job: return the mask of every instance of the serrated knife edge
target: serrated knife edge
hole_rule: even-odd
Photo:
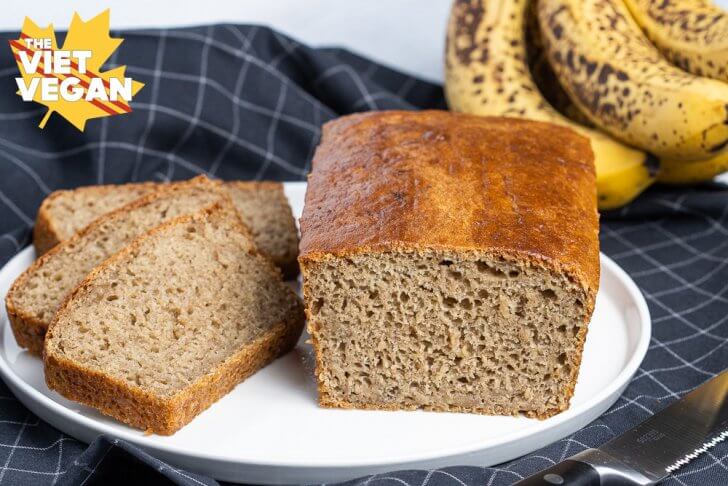
[[[701,447],[696,449],[666,468],[665,467],[666,474],[672,474],[684,466],[721,442],[728,438],[728,430],[725,430],[714,438],[706,443]]]
[[[587,449],[517,483],[521,486],[548,486],[552,485],[573,486],[620,486],[631,485],[646,486],[653,485],[728,438],[728,369],[720,373],[634,427],[597,448]]]

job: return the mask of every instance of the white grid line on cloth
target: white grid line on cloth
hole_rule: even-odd
[[[59,159],[69,157],[98,148],[101,142],[90,142],[84,145],[62,151],[54,152],[46,152],[28,147],[23,147],[8,141],[0,137],[0,145],[7,146],[13,146],[14,149],[18,149],[33,152],[35,156],[47,159]],[[143,153],[162,158],[166,155],[166,152],[159,150],[142,147],[131,143],[123,142],[112,142],[108,141],[104,144],[107,148],[111,148],[127,150],[134,152],[141,150]],[[210,175],[206,170],[187,160],[179,156],[175,156],[175,162],[196,174],[203,174]]]
[[[186,142],[197,127],[200,121],[200,116],[202,112],[205,95],[205,90],[206,84],[200,80],[205,78],[207,73],[209,60],[209,51],[211,46],[211,42],[205,42],[201,50],[200,69],[200,74],[198,80],[198,88],[193,115],[188,121],[188,127],[168,154],[166,158],[168,162],[168,167],[165,176],[165,180],[172,180],[174,172],[174,161],[173,157]],[[212,32],[212,26],[207,26],[208,39]]]
[[[674,310],[657,298],[652,297],[652,294],[647,292],[643,292],[649,303],[650,301],[657,305],[663,310],[667,312],[668,315],[656,317],[652,319],[653,324],[658,324],[670,320],[670,318],[676,319],[690,328],[694,330],[701,329],[691,322],[679,312]]]
[[[202,81],[210,87],[233,103],[241,108],[248,109],[257,113],[272,117],[274,116],[275,111],[264,106],[242,99],[236,94],[228,90],[216,80],[209,78],[203,78]],[[280,119],[298,127],[303,128],[315,134],[319,132],[319,127],[306,121],[286,114],[281,114]],[[192,75],[170,71],[166,71],[159,76],[164,79],[169,79],[196,83],[200,81],[199,77]],[[147,74],[152,70],[136,67],[128,67],[127,71],[130,73]],[[245,63],[241,69],[249,70],[250,63]]]
[[[183,477],[191,480],[196,483],[201,485],[202,486],[207,486],[203,483],[195,478],[190,476],[186,474],[182,471],[173,467],[167,465],[166,467],[179,475]]]
[[[24,222],[27,226],[31,227],[33,224],[33,220],[28,216],[10,199],[0,190],[0,201],[1,201],[12,210],[14,214]]]
[[[609,235],[614,237],[624,244],[633,248],[636,255],[639,255],[653,265],[663,270],[664,274],[668,275],[677,281],[682,284],[681,290],[687,288],[703,295],[709,298],[719,298],[707,291],[696,286],[691,282],[689,282],[679,275],[671,270],[641,249],[624,238],[620,235],[613,233],[607,226],[605,229]],[[728,303],[728,299],[721,296],[718,296],[722,302]]]
[[[432,475],[437,474],[441,474],[453,479],[459,484],[463,486],[467,486],[468,485],[452,474],[446,471],[440,470],[434,470]],[[523,477],[521,476],[516,473],[515,474],[521,478]]]
[[[707,251],[702,252],[696,249],[685,241],[686,239],[669,231],[664,225],[658,225],[655,229],[667,237],[671,241],[693,255],[693,257],[689,260],[684,260],[681,262],[676,262],[676,265],[684,264],[685,261],[697,261],[697,259],[702,259],[715,262],[721,262],[725,260],[714,256],[713,253],[723,249],[725,246],[722,244]],[[672,264],[667,264],[668,268],[678,268],[672,266]],[[728,213],[728,207],[726,211]],[[724,241],[728,241],[728,237],[727,239]]]
[[[106,139],[108,127],[108,117],[104,117],[101,121],[100,137],[98,161],[97,162],[97,184],[104,184],[105,157],[106,159]]]
[[[352,79],[359,90],[365,103],[370,110],[377,110],[377,106],[374,100],[371,99],[371,93],[367,90],[358,74],[348,65],[336,65],[327,69],[316,78],[312,83],[316,86],[320,85],[325,80],[339,73],[345,73]],[[357,102],[357,106],[361,103]]]
[[[240,127],[240,114],[236,107],[237,103],[233,102],[232,116],[233,118],[233,125],[228,138],[225,144],[216,157],[210,167],[210,174],[214,175],[216,173],[229,150],[233,146],[234,138],[236,138]],[[236,80],[233,93],[230,99],[235,100],[239,100],[240,93],[245,82],[250,65],[250,63],[244,63],[242,67],[239,71]],[[242,43],[246,48],[251,49],[251,40],[259,29],[253,28],[249,34],[250,39],[240,34]],[[239,33],[238,29],[233,30]]]
[[[217,40],[213,39],[211,43],[213,47],[229,54],[237,58],[242,59],[258,67],[272,75],[279,81],[284,84],[291,84],[289,79],[283,73],[257,58],[245,52],[241,52],[234,47]],[[205,42],[205,37],[193,32],[169,31],[167,36],[170,38],[185,39],[200,42]],[[311,95],[304,91],[296,87],[296,94],[300,96],[315,106],[320,102]],[[137,31],[136,35],[140,34]]]
[[[728,471],[723,463],[728,457],[728,453],[723,456],[719,459],[710,451],[708,451],[704,454],[713,459],[713,462],[701,468],[694,469],[690,470],[690,469],[681,472],[679,471],[667,478],[677,481],[681,484],[688,486],[682,480],[682,478],[694,475],[712,468],[718,465],[724,470]]]
[[[653,303],[668,313],[667,315],[653,318],[652,321],[653,325],[673,319],[675,319],[689,328],[695,331],[699,330],[705,334],[715,337],[714,335],[706,330],[699,327],[684,316],[682,312],[675,311],[675,310],[658,298],[653,297],[649,292],[643,291],[644,294],[648,301]]]
[[[0,447],[10,448],[31,450],[36,451],[46,451],[52,449],[57,446],[64,441],[70,441],[74,442],[77,440],[67,436],[63,436],[52,443],[46,447],[28,446],[14,445],[10,444],[0,443]],[[31,426],[36,426],[40,423],[36,422],[35,424],[28,424]]]
[[[724,259],[721,263],[712,267],[709,271],[705,273],[699,278],[689,283],[692,285],[700,285],[728,266],[728,260]],[[651,293],[652,297],[661,297],[675,293],[675,289],[667,289]],[[723,298],[722,294],[725,292],[725,287],[714,294],[712,298],[716,298],[720,297]],[[661,266],[673,272],[673,269],[665,265]],[[713,301],[708,299],[707,303],[711,303]],[[725,302],[728,302],[728,298],[725,298]],[[705,259],[709,261],[711,260]]]
[[[9,466],[15,451],[25,429],[28,419],[31,418],[31,414],[27,412],[26,417],[24,422],[20,427],[13,446],[9,452],[6,461],[4,465],[0,471],[0,485]]]
[[[54,479],[53,478],[52,485],[56,483],[61,473],[62,460],[63,454],[63,443],[62,440],[59,444],[58,462],[57,462]]]
[[[314,153],[319,140],[320,133],[310,139],[306,162],[304,166],[304,172],[308,174],[310,171]],[[314,121],[317,125],[321,123],[321,110],[317,107],[316,106],[313,113]]]
[[[360,109],[363,105],[368,104],[373,102],[376,107],[376,101],[381,100],[385,100],[391,98],[391,93],[380,91],[369,95],[359,100],[353,104],[353,109]]]
[[[696,338],[705,337],[716,340],[723,340],[722,336],[714,335],[711,331],[718,328],[728,321],[728,313],[706,328],[700,328],[695,325],[695,333],[669,340],[663,341],[663,345],[668,346],[683,343]]]
[[[272,155],[270,160],[283,169],[297,176],[301,176],[305,175],[302,170],[293,165],[288,161],[276,155]],[[224,129],[207,122],[200,120],[198,126],[225,139],[229,138],[231,133]],[[260,147],[243,139],[233,137],[233,141],[237,145],[247,149],[261,156],[265,156],[266,151]],[[189,120],[189,115],[177,110],[168,107],[160,106],[156,106],[157,111],[177,118],[181,120]],[[135,109],[149,109],[149,106],[145,103],[135,103]]]
[[[399,98],[405,98],[409,92],[416,84],[416,78],[408,77],[402,85],[395,93]]]
[[[253,39],[258,31],[258,26],[256,25],[252,26],[247,36],[241,32],[239,26],[229,25],[223,26],[236,37],[244,46],[245,50],[253,54],[256,54],[253,44]]]
[[[27,119],[36,117],[44,113],[48,108],[41,108],[28,111],[15,112],[11,113],[0,113],[0,121],[15,121]]]
[[[676,311],[659,299],[653,297],[649,292],[643,292],[649,303],[652,302],[663,310],[667,312],[665,316],[656,317],[652,319],[653,324],[657,324],[674,319],[682,323],[686,326],[696,331],[700,329],[704,333],[722,340],[722,338],[718,336],[714,336],[712,333],[708,333],[708,331],[697,326],[684,316],[682,312]]]
[[[115,447],[115,443],[112,442],[106,451],[101,457],[97,463],[90,469],[87,477],[81,482],[79,486],[83,486],[95,473],[97,469],[101,464],[111,450]]]
[[[681,314],[689,314],[702,309],[718,300],[728,303],[728,299],[722,295],[728,290],[728,283],[727,283],[710,297],[691,307],[680,311]],[[652,298],[656,299],[664,296],[673,294],[676,292],[669,292],[663,291],[650,294]],[[721,265],[714,268],[721,270],[727,265]],[[713,276],[716,272],[712,271],[705,275]],[[695,282],[700,284],[702,277]]]
[[[283,110],[287,92],[287,84],[281,84],[276,107],[276,114],[273,118],[269,126],[266,141],[266,152],[264,162],[258,170],[255,176],[255,180],[259,180],[265,172],[274,156],[275,147],[276,133],[280,117],[279,115]]]
[[[50,194],[51,190],[40,177],[37,172],[20,159],[12,154],[5,152],[0,152],[0,156],[5,158],[11,163],[17,166],[31,178],[38,186],[45,195]]]
[[[679,370],[689,368],[701,374],[706,376],[704,381],[713,377],[717,374],[697,368],[694,364],[707,358],[713,353],[724,346],[726,343],[722,343],[713,348],[711,351],[690,362],[681,357],[667,346],[661,345],[659,347],[664,350],[683,363],[683,365],[659,368],[652,370],[643,370],[641,367],[631,382],[634,382],[645,376],[651,378],[664,387],[665,385],[654,377],[654,373]],[[672,390],[666,388],[667,392]]]
[[[17,252],[18,251],[22,248],[19,242],[18,241],[12,234],[7,233],[2,235],[1,234],[0,238],[7,239],[13,243],[15,247],[15,251]]]
[[[14,67],[10,67],[3,69],[0,70],[0,76],[15,75],[17,76],[19,73],[17,66],[12,66]]]
[[[106,156],[105,143],[107,139],[109,116],[104,116],[101,121],[100,136],[100,141],[98,161],[97,180],[97,184],[104,184],[104,179]],[[112,53],[109,62],[113,64],[118,54],[118,49]]]
[[[277,68],[279,63],[285,59],[289,57],[293,57],[297,56],[296,49],[301,45],[293,41],[288,41],[284,39],[281,35],[274,31],[273,34],[276,39],[283,48],[284,50],[279,54],[271,60],[270,64],[272,68]]]
[[[721,233],[726,236],[728,236],[728,229],[723,227],[724,220],[717,220],[705,214],[685,207],[681,201],[670,201],[658,198],[654,201],[674,211],[679,211],[679,212],[704,219],[711,224],[711,229]],[[724,217],[726,213],[724,211],[723,216]]]
[[[709,227],[702,231],[694,233],[682,239],[685,241],[690,241],[714,234],[714,232],[722,230],[728,216],[728,206],[721,211],[721,215],[717,221],[711,218]],[[638,224],[627,225],[622,228],[616,229],[612,229],[613,234],[618,234],[624,236],[631,232],[644,231],[646,227],[650,229],[662,226],[668,221],[666,216],[655,221],[641,222]],[[651,244],[642,247],[642,251],[650,251],[671,246],[671,241],[669,240],[661,240]],[[610,255],[614,259],[620,259],[632,255],[634,251],[628,250],[625,252],[615,252]],[[681,197],[677,198],[676,203],[680,205],[686,200],[689,194],[685,193]]]
[[[684,242],[682,238],[673,235],[671,237],[675,239],[675,243],[690,252],[694,253],[692,257],[668,264],[664,266],[674,271],[675,270],[685,267],[690,266],[694,263],[706,260],[717,262],[724,262],[725,258],[715,257],[712,254],[716,252],[721,251],[728,247],[728,238],[722,243],[706,252],[702,255]],[[633,279],[642,277],[646,277],[660,273],[660,269],[656,268],[652,268],[641,271],[635,272],[631,275]],[[672,234],[667,231],[662,231],[667,236]]]
[[[157,105],[159,94],[159,88],[161,84],[159,81],[162,70],[166,41],[166,29],[161,29],[158,34],[159,40],[155,55],[155,65],[152,74],[153,78],[152,81],[150,103],[152,107]],[[144,147],[154,122],[156,112],[151,106],[148,112],[147,121],[144,130],[140,139],[131,178],[132,181],[137,181],[138,179]]]
[[[642,250],[648,252],[660,249],[669,248],[673,243],[669,240],[661,240],[643,247]],[[690,241],[699,239],[714,234],[715,229],[711,227],[699,232],[695,233],[687,237],[683,238],[683,241]],[[658,222],[649,222],[642,225],[627,226],[626,228],[633,229],[637,231],[643,231],[646,229],[653,229],[660,225]],[[635,255],[634,250],[626,250],[611,254],[611,259],[620,260]],[[613,234],[618,234],[625,237],[629,232],[612,230]]]

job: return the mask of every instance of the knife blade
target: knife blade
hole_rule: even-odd
[[[571,486],[652,485],[663,479],[723,440],[728,439],[728,369],[724,371],[640,424],[596,449],[587,449],[547,469],[515,483],[520,486],[549,486],[556,485]]]

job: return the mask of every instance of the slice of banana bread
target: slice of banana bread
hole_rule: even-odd
[[[251,231],[257,247],[262,253],[270,258],[282,271],[284,278],[295,278],[298,274],[297,258],[298,254],[298,233],[293,215],[287,199],[284,193],[282,184],[277,182],[229,181],[224,185],[228,189],[244,223]]]
[[[226,199],[231,205],[229,195],[214,182],[204,178],[197,178],[188,182],[171,185],[157,190],[96,220],[89,226],[53,248],[33,263],[13,284],[6,297],[6,306],[11,325],[18,344],[35,354],[41,354],[45,332],[59,306],[67,296],[86,276],[96,266],[147,231],[178,216],[195,212]]]
[[[123,206],[166,185],[157,183],[139,183],[135,184],[109,185],[80,187],[72,190],[55,191],[43,201],[37,215],[34,231],[34,244],[37,254],[41,255],[60,242],[68,239],[99,217]],[[280,268],[286,278],[295,278],[297,274],[298,234],[293,216],[281,183],[266,181],[232,181],[225,183],[244,222],[253,234],[258,248]]]
[[[149,182],[118,185],[103,185],[82,187],[71,190],[61,190],[55,191],[45,198],[40,207],[37,215],[33,233],[33,244],[38,256],[45,253],[58,243],[68,239],[100,216],[119,208],[157,189],[159,184]]]
[[[575,386],[587,329],[599,282],[598,220],[593,159],[589,141],[568,129],[546,123],[433,112],[375,112],[344,117],[324,125],[323,139],[315,154],[303,212],[300,261],[309,330],[316,354],[319,399],[322,406],[386,409],[421,409],[529,416],[543,419],[567,408]]]
[[[61,307],[48,330],[44,353],[46,384],[68,398],[81,402],[134,427],[160,434],[172,434],[250,375],[293,347],[301,333],[304,319],[302,306],[297,296],[281,279],[280,273],[267,258],[259,254],[232,205],[216,205],[195,215],[181,217],[152,230],[93,270]]]

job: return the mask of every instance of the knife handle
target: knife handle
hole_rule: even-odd
[[[516,483],[519,486],[601,486],[600,476],[596,468],[586,463],[577,460],[567,459]]]

